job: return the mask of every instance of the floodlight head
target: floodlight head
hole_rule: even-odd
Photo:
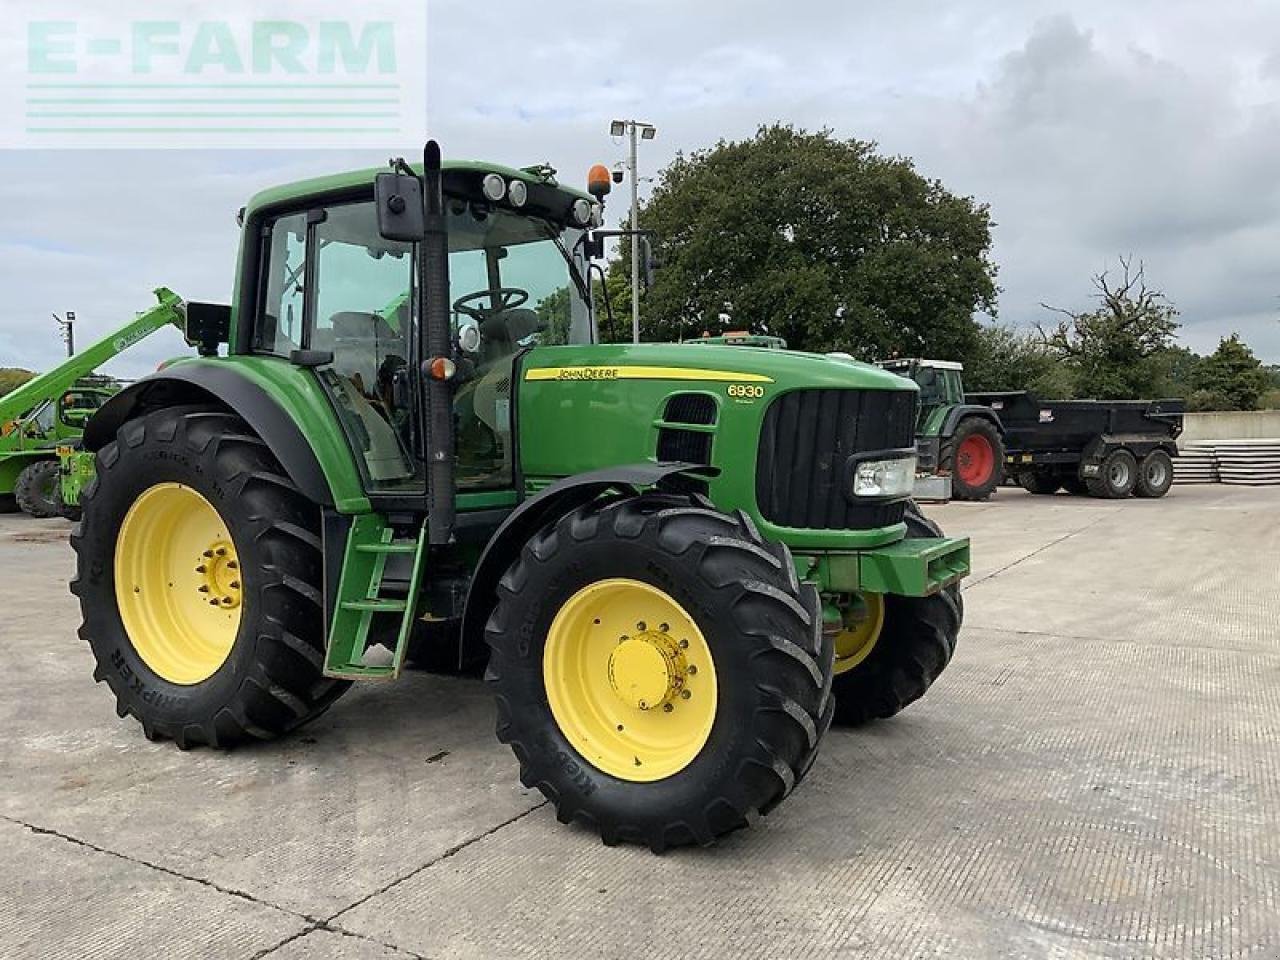
[[[641,139],[646,140],[651,140],[655,138],[656,134],[656,128],[650,125],[646,125],[641,128]]]
[[[620,137],[624,135],[626,125],[625,121],[619,120],[615,120],[611,122],[610,135],[616,137]]]

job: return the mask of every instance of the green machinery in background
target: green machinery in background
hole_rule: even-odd
[[[84,636],[122,716],[133,715],[150,738],[219,747],[286,734],[324,713],[353,682],[395,679],[407,659],[449,669],[484,667],[495,696],[498,738],[512,746],[524,783],[545,793],[563,822],[580,821],[608,842],[706,844],[778,805],[807,773],[829,724],[889,717],[922,695],[951,659],[962,617],[958,583],[969,571],[968,540],[944,537],[911,503],[918,388],[894,374],[844,359],[715,345],[601,344],[591,302],[608,170],[593,170],[589,194],[558,184],[549,168],[442,162],[433,142],[422,163],[344,174],[268,190],[247,205],[232,305],[187,305],[184,332],[200,351],[118,393],[92,418],[83,440],[97,467],[82,496],[83,520],[73,535]]]
[[[966,402],[962,378],[963,366],[959,362],[916,359],[882,360],[878,365],[916,383],[921,393],[917,429],[920,479],[917,486],[918,495],[923,499],[954,499],[971,501],[987,499],[1003,480],[1005,463],[1004,432],[998,416],[990,407]],[[944,484],[935,491],[931,482],[939,480]]]
[[[171,291],[162,288],[155,291],[159,303],[48,372],[38,376],[0,398],[0,512],[17,508],[41,518],[75,509],[60,499],[60,457],[69,469],[77,443],[90,416],[114,394],[119,386],[112,380],[93,376],[93,370],[158,330],[170,325],[182,326],[183,302]],[[72,484],[72,498],[77,495]]]

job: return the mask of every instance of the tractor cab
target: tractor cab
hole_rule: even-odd
[[[962,377],[963,365],[959,362],[922,359],[893,359],[879,362],[878,366],[911,380],[919,386],[919,423],[923,426],[938,409],[965,403]]]

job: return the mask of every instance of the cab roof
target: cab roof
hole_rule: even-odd
[[[312,196],[338,194],[367,186],[371,187],[376,175],[390,168],[385,165],[302,180],[268,188],[254,195],[245,208],[249,216],[264,208],[291,204]],[[546,167],[515,168],[500,164],[474,160],[447,160],[442,163],[443,174],[469,174],[482,175],[495,172],[507,180],[520,180],[531,186],[539,185],[556,189],[572,200],[578,198],[593,199],[587,192],[559,183]],[[416,173],[421,174],[423,168],[421,163],[410,165]]]

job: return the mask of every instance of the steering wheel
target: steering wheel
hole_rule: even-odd
[[[458,298],[453,305],[454,310],[467,315],[481,323],[494,314],[519,307],[527,303],[530,298],[528,291],[518,288],[501,287],[495,289],[477,291]],[[498,300],[497,306],[482,307],[478,305],[473,305],[473,301],[489,300],[491,304],[494,297]]]

